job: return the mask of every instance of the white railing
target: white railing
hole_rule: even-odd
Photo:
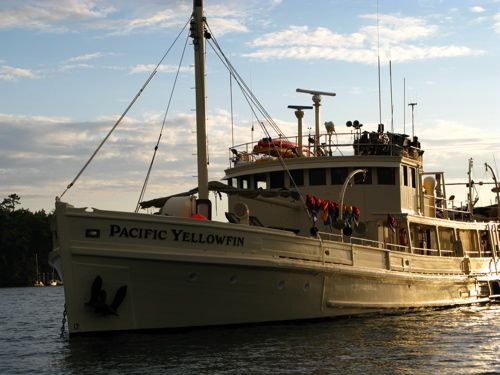
[[[299,142],[298,137],[289,137],[273,138],[275,147],[256,147],[261,139],[254,141],[233,146],[229,150],[229,158],[233,165],[242,162],[253,162],[262,158],[267,158],[271,156],[278,156],[277,153],[285,157],[299,157],[336,156],[363,155],[389,155],[406,156],[412,158],[417,158],[422,154],[417,144],[413,145],[409,138],[405,138],[398,134],[371,132],[352,132],[348,133],[320,134],[320,144],[316,145],[309,141],[313,138],[307,135],[302,137],[302,146],[300,151],[298,146]],[[280,147],[276,141],[288,142],[287,146]]]

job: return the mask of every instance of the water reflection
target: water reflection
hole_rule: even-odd
[[[238,373],[267,374],[358,374],[364,372],[372,374],[420,374],[424,373],[457,374],[498,373],[500,369],[498,358],[500,335],[499,323],[492,324],[500,309],[494,305],[483,307],[468,307],[435,311],[430,310],[402,315],[383,315],[310,323],[207,329],[166,334],[130,334],[97,338],[78,338],[68,343],[69,350],[64,360],[64,365],[69,372],[79,373],[114,372],[131,374],[138,373],[198,374],[203,373],[232,374]]]
[[[63,304],[63,288],[19,288],[0,290],[0,373],[75,374],[312,374],[320,375],[327,374],[500,374],[500,304],[481,306],[471,306],[442,310],[427,310],[399,315],[376,315],[311,323],[204,329],[164,334],[125,334],[103,337],[83,337],[70,340],[59,338]]]

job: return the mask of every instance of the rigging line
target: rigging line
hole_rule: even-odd
[[[216,55],[218,56],[222,63],[235,78],[235,80],[246,100],[252,113],[256,120],[259,124],[262,128],[262,126],[261,122],[254,109],[255,105],[256,106],[254,102],[250,96],[250,93],[245,90],[237,76],[234,75],[231,69],[227,64],[227,61],[222,58],[219,54],[219,51],[216,49],[209,42],[209,44],[213,49]],[[266,135],[268,135],[267,132]]]
[[[278,126],[274,121],[267,111],[259,101],[231,63],[222,50],[222,49],[213,34],[207,22],[206,25],[211,34],[211,38],[209,41],[213,40],[213,42],[220,54],[217,54],[222,61],[220,55],[222,56],[225,62],[226,67],[230,70],[237,79],[239,79],[252,98],[252,100],[257,107],[259,107],[259,110],[280,137],[284,137],[284,134]],[[215,50],[214,46],[209,43],[212,47]]]
[[[232,74],[233,73],[229,72],[230,84],[230,95],[231,123],[231,131],[232,143],[232,147],[234,147],[234,122],[233,103],[233,97],[232,78]]]
[[[105,137],[98,146],[91,156],[87,161],[83,167],[76,176],[66,188],[63,192],[58,199],[62,198],[67,191],[73,186],[97,154],[116,128],[119,125],[130,109],[135,103],[144,90],[157,72],[159,67],[184,31],[190,22],[192,17],[190,17],[170,46],[158,63],[136,95],[119,118]]]
[[[247,96],[254,105],[258,109],[261,114],[271,126],[276,133],[281,137],[284,137],[284,134],[274,121],[272,118],[247,85],[243,79],[235,69],[227,58],[222,51],[221,48],[217,44],[217,50],[213,49],[221,61],[231,73],[232,73],[241,89]],[[213,48],[215,47],[211,46]]]
[[[173,96],[176,86],[185,53],[189,38],[187,34],[186,39],[177,70],[168,102],[165,112],[159,136],[156,144],[154,148],[154,152],[146,176],[135,210],[136,214],[140,208],[140,203],[143,199],[147,186],[152,168],[155,159],[162,135],[166,122],[167,115],[168,115]]]
[[[236,81],[249,105],[250,109],[253,113],[266,136],[271,138],[270,133],[262,122],[258,120],[258,117],[253,107],[250,103],[251,100],[255,105],[259,107],[259,110],[263,116],[268,118],[268,122],[272,125],[274,121],[265,110],[253,94],[248,88],[243,80],[236,71],[222,51],[219,45],[217,45],[217,50],[211,45],[210,40],[214,40],[213,34],[212,37],[209,41],[209,45],[214,49],[214,51],[221,61],[231,72],[234,71]],[[314,221],[307,208],[306,201],[303,194],[295,182],[295,181],[281,154],[276,152],[279,161],[283,169],[289,177],[291,183],[299,195],[304,211],[311,222],[314,226]],[[277,149],[277,145],[271,144],[274,149]],[[264,109],[265,114],[261,112],[260,109]],[[219,54],[219,53],[225,58],[223,60]],[[280,131],[279,136],[283,135]],[[245,86],[246,90],[241,86]],[[217,43],[215,39],[214,44]]]
[[[212,33],[208,24],[206,24],[211,34],[211,39],[209,39],[209,44],[214,50],[214,51],[221,61],[234,75],[238,84],[254,115],[258,119],[258,117],[254,110],[254,108],[250,105],[249,100],[253,102],[259,109],[259,111],[268,121],[271,126],[281,137],[283,134],[277,125],[243,80],[229,60],[223,52]],[[311,222],[314,226],[314,221],[307,208],[306,200],[294,180],[289,169],[286,165],[283,158],[279,152],[277,152],[278,158],[282,167],[289,177],[290,181],[298,193],[301,200],[304,211]],[[263,131],[270,139],[271,137],[267,129],[262,122],[258,121]],[[216,50],[210,41],[213,41],[218,50]],[[273,143],[272,148],[278,148]],[[245,88],[243,90],[242,84]],[[222,54],[223,60],[221,57]]]

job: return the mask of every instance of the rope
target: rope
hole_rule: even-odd
[[[180,37],[191,20],[191,16],[184,26],[171,45],[160,60],[148,78],[139,91],[133,99],[108,133],[98,146],[91,156],[69,185],[68,183],[66,188],[60,196],[61,199],[67,191],[73,186],[90,163],[116,128],[118,126],[139,97],[157,72],[159,67],[179,38]]]
[[[211,34],[211,38],[207,40],[212,47],[219,58],[222,62],[235,78],[242,91],[247,93],[252,103],[257,107],[259,111],[262,115],[267,121],[273,129],[280,137],[284,137],[284,134],[279,127],[274,121],[267,111],[250,89],[231,63],[222,50],[222,49],[213,34],[207,22],[206,25]]]
[[[182,64],[187,45],[189,37],[189,34],[186,39],[175,77],[172,89],[164,116],[163,121],[158,139],[156,144],[154,148],[154,152],[146,176],[137,204],[135,211],[137,213],[140,208],[140,203],[143,199],[145,193],[152,168],[159,145],[166,122],[166,119],[168,114],[178,78]]]
[[[219,58],[223,64],[229,71],[231,75],[235,77],[236,82],[240,88],[243,95],[256,119],[265,135],[270,139],[272,138],[268,130],[262,121],[260,121],[254,109],[254,105],[267,121],[279,137],[284,137],[284,134],[269,114],[250,89],[223,52],[212,32],[208,24],[206,24],[211,36],[208,40],[208,44],[212,47],[215,53]],[[292,175],[283,158],[279,152],[276,153],[283,169],[287,174],[291,183],[299,194],[303,207],[304,211],[313,225],[314,225],[313,219],[307,208],[306,201],[301,191],[295,182]],[[277,148],[273,143],[270,147]]]

